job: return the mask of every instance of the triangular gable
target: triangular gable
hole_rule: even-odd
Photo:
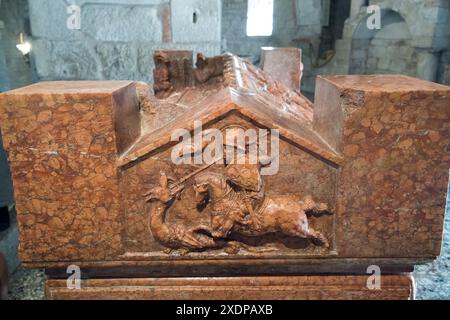
[[[342,157],[333,150],[312,128],[310,122],[306,121],[300,121],[280,109],[275,108],[262,99],[257,99],[253,96],[243,96],[239,95],[231,88],[226,88],[207,98],[201,105],[197,105],[184,114],[178,117],[164,127],[143,135],[130,149],[119,158],[118,165],[124,166],[150,154],[165,146],[175,145],[177,142],[171,141],[171,136],[174,131],[178,129],[185,129],[189,131],[194,131],[194,121],[201,121],[205,127],[212,122],[217,121],[225,117],[233,111],[250,120],[261,127],[279,130],[280,136],[313,153],[337,165],[341,163]]]
[[[334,164],[339,165],[343,158],[332,148],[326,142],[312,127],[313,113],[313,104],[299,93],[291,90],[282,84],[273,80],[268,74],[242,59],[228,53],[224,55],[225,61],[224,79],[223,88],[220,90],[200,92],[204,96],[196,102],[192,102],[186,112],[178,116],[162,128],[145,133],[137,140],[131,148],[119,157],[118,166],[124,166],[152,153],[158,153],[158,150],[165,146],[174,145],[178,142],[171,141],[171,134],[178,129],[194,130],[194,121],[201,121],[204,127],[227,116],[228,113],[236,112],[261,127],[278,130],[281,137],[286,139],[320,157]],[[190,88],[186,88],[181,96],[188,92]]]

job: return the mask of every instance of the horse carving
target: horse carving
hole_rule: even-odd
[[[194,189],[198,205],[208,205],[211,216],[211,225],[200,225],[188,228],[182,225],[166,223],[165,218],[168,210],[182,193],[184,186],[176,183],[162,172],[160,178],[159,184],[147,193],[147,201],[151,202],[150,219],[150,228],[154,237],[167,247],[172,248],[198,249],[219,248],[227,245],[226,239],[232,232],[245,236],[256,237],[271,233],[281,233],[289,236],[307,239],[318,245],[329,247],[329,242],[323,234],[311,228],[308,223],[308,214],[320,214],[329,212],[327,205],[322,203],[318,204],[309,195],[302,199],[295,195],[271,196],[265,196],[263,184],[258,190],[249,190],[236,185],[223,174],[212,172],[201,173],[195,176]]]
[[[328,241],[324,235],[309,226],[307,214],[320,214],[329,212],[327,205],[323,203],[317,204],[309,195],[302,199],[295,195],[265,196],[263,185],[259,191],[248,191],[228,180],[226,176],[220,173],[206,172],[196,177],[194,187],[197,201],[209,201],[211,208],[211,235],[215,238],[225,238],[232,232],[251,237],[261,236],[271,233],[281,233],[289,236],[309,239],[320,246],[329,247]]]

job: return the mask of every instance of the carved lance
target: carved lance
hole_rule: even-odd
[[[217,162],[218,161],[216,161],[204,166],[196,170],[184,177],[175,184],[174,184],[170,186],[171,192],[172,194],[172,189],[176,189],[191,178],[209,168]]]
[[[176,183],[169,186],[170,194],[171,196],[175,196],[178,192],[182,190],[183,188],[182,184],[189,180],[191,178],[203,171],[209,168],[217,162],[218,161],[215,161],[198,169],[187,175],[177,182]],[[146,197],[150,195],[150,193],[146,193],[145,192],[144,197]],[[171,180],[175,180],[172,177],[172,179],[168,178]]]

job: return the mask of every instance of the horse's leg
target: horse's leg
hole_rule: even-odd
[[[271,226],[277,228],[283,233],[290,236],[304,238],[310,238],[309,231],[309,227],[307,217],[302,210],[300,213],[281,210],[272,215],[273,220],[270,222],[279,224],[276,226]]]
[[[310,227],[309,226],[308,219],[305,213],[302,211],[298,213],[294,214],[289,213],[285,211],[282,211],[281,214],[285,219],[284,223],[280,225],[281,230],[283,233],[288,235],[312,240],[314,242],[327,248],[329,247],[328,241],[324,235]],[[291,221],[287,221],[286,218],[290,220]]]

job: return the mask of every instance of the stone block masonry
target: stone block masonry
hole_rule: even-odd
[[[35,0],[29,2],[30,21],[33,40],[33,54],[35,61],[37,74],[40,80],[135,80],[149,82],[153,81],[152,71],[153,63],[152,55],[155,49],[185,49],[202,52],[210,56],[219,54],[221,49],[221,0],[202,1],[158,0],[95,0],[91,1],[81,0],[73,1],[69,4],[62,0]],[[68,28],[67,21],[75,12],[67,12],[70,4],[76,4],[80,9],[79,15],[80,29]]]

